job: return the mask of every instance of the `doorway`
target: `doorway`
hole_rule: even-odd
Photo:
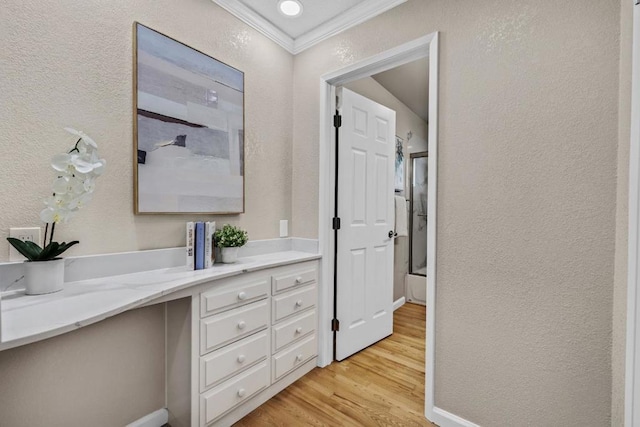
[[[336,102],[336,88],[361,78],[371,76],[425,57],[429,57],[429,112],[430,122],[428,133],[429,168],[428,191],[431,196],[426,210],[429,217],[427,247],[427,277],[424,284],[427,296],[427,333],[426,346],[425,411],[427,418],[436,422],[439,414],[434,413],[434,333],[435,329],[436,243],[437,146],[438,124],[437,116],[438,100],[438,33],[433,33],[322,77],[320,84],[321,93],[320,134],[320,180],[319,221],[319,241],[322,257],[321,276],[323,285],[320,290],[319,339],[319,366],[328,366],[333,360],[333,335],[332,326],[335,291],[333,283],[335,241],[333,228],[334,206],[335,170],[333,164],[335,156],[335,131],[333,127],[333,117],[338,106]]]

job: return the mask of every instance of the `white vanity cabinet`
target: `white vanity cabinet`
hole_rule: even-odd
[[[191,313],[192,319],[191,374],[191,427],[226,426],[234,423],[316,366],[317,348],[317,316],[316,312],[318,271],[317,260],[240,274],[231,278],[217,280],[203,286],[201,292],[193,297]]]

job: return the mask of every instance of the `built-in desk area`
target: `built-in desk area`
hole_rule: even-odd
[[[234,264],[217,264],[209,270],[186,271],[184,267],[175,267],[68,282],[63,291],[49,295],[26,296],[21,292],[6,292],[2,295],[0,351],[50,338],[100,321],[132,309],[162,303],[166,304],[167,409],[172,427],[188,426],[230,425],[315,367],[317,351],[317,331],[318,254],[290,250],[244,257]]]

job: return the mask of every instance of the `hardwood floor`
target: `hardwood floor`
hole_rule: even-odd
[[[406,304],[394,313],[394,334],[341,362],[335,362],[325,368],[317,368],[284,390],[236,424],[237,427],[288,426],[435,426],[424,419],[424,385],[425,307],[412,304]]]

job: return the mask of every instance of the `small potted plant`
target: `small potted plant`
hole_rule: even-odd
[[[62,289],[64,281],[64,259],[58,257],[68,249],[79,242],[75,241],[58,243],[53,240],[56,224],[68,222],[75,214],[81,208],[91,200],[97,177],[103,173],[107,162],[99,157],[96,143],[89,137],[83,133],[70,128],[64,129],[78,138],[74,147],[68,152],[57,155],[52,158],[51,164],[55,172],[52,195],[45,200],[45,208],[40,214],[41,220],[46,224],[43,243],[43,248],[33,242],[11,238],[7,238],[10,244],[27,259],[24,263],[24,271],[25,289],[27,295],[36,295],[56,292]]]
[[[233,263],[237,260],[239,248],[245,245],[248,240],[248,236],[247,232],[237,227],[227,224],[226,224],[220,229],[216,230],[215,235],[214,233],[215,246],[220,248],[221,258],[222,263]]]

